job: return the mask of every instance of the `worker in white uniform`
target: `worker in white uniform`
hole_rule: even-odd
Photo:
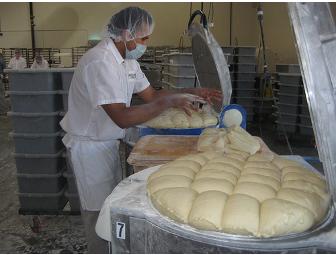
[[[130,7],[120,11],[113,15],[107,27],[108,36],[97,45],[86,53],[80,60],[74,73],[69,92],[68,103],[68,111],[61,122],[61,126],[67,133],[63,140],[73,167],[80,199],[82,216],[86,230],[89,253],[107,253],[107,243],[96,235],[95,226],[99,212],[105,199],[122,179],[122,173],[119,156],[119,139],[123,139],[125,135],[125,129],[145,122],[155,117],[168,108],[173,107],[183,108],[188,114],[194,106],[193,102],[213,98],[221,101],[222,96],[220,91],[207,89],[181,89],[177,91],[156,90],[152,88],[136,60],[145,52],[147,43],[154,27],[153,17],[145,10],[135,7]],[[131,98],[136,93],[146,102],[142,105],[130,106]]]
[[[49,67],[48,62],[42,57],[44,56],[39,55],[38,54],[35,58],[33,63],[30,68],[33,69],[48,69]]]
[[[15,50],[15,55],[14,57],[10,59],[10,61],[8,65],[8,68],[13,69],[23,69],[27,67],[26,59],[22,57],[21,53],[22,52],[18,49]]]

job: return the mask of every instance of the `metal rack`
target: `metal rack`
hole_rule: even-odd
[[[42,56],[47,62],[48,60],[49,65],[54,64],[58,65],[61,64],[61,59],[59,56],[55,56],[56,53],[60,53],[60,49],[54,48],[35,48],[35,50],[31,49],[27,49],[28,53],[27,64],[29,68],[32,64],[34,60],[34,56],[38,55],[38,54]]]
[[[78,63],[80,58],[91,48],[86,46],[82,46],[80,47],[73,47],[72,50],[72,66],[75,67],[76,67]]]

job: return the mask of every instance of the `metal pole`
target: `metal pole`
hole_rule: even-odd
[[[34,19],[35,17],[33,11],[33,3],[31,2],[29,2],[30,19],[31,31],[32,50],[33,52],[33,59],[35,56],[35,50],[36,46],[35,41],[35,31],[34,26],[35,28]]]

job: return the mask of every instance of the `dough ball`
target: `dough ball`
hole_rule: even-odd
[[[228,181],[232,183],[234,186],[237,182],[237,176],[229,172],[228,172],[221,170],[212,169],[205,171],[199,171],[195,177],[195,180],[207,178],[223,179]]]
[[[271,162],[273,160],[274,156],[274,154],[270,153],[257,153],[255,154],[250,156],[247,160],[247,161],[260,162]]]
[[[285,158],[276,156],[273,160],[272,163],[278,167],[279,169],[283,169],[284,167],[293,166],[302,166],[299,163],[293,160],[289,160]]]
[[[183,160],[194,161],[198,163],[202,166],[206,164],[208,161],[208,159],[204,156],[200,154],[189,154],[191,155],[184,156],[177,159],[175,160],[179,161]]]
[[[218,157],[223,156],[223,152],[217,152],[213,151],[215,152],[209,151],[211,152],[205,152],[201,154],[201,155],[205,156],[208,160],[212,160],[214,158]]]
[[[224,149],[226,146],[228,142],[228,140],[226,136],[220,135],[219,135],[217,139],[213,144],[212,147],[213,145],[213,150],[216,151],[224,151]]]
[[[260,202],[262,202],[267,199],[274,198],[276,195],[276,191],[268,185],[257,183],[247,182],[238,183],[237,185],[236,185],[233,193],[236,194],[242,194],[250,196],[256,199]]]
[[[245,164],[244,168],[261,168],[265,169],[278,170],[278,169],[274,164],[267,162],[259,162],[249,161]]]
[[[223,122],[224,126],[229,127],[236,125],[239,126],[241,125],[243,119],[242,115],[240,111],[236,109],[229,109],[231,110],[227,110],[224,115]]]
[[[257,174],[246,174],[239,177],[238,183],[250,182],[254,183],[258,183],[267,185],[277,191],[278,190],[280,189],[280,182],[271,177],[269,177]]]
[[[160,169],[157,171],[153,173],[148,177],[148,181],[150,181],[159,177],[169,175],[173,175],[184,176],[189,178],[192,180],[194,179],[195,173],[194,171],[188,168],[177,167],[173,167],[171,168],[166,168]]]
[[[203,121],[203,119],[202,119],[200,114],[197,112],[193,112],[191,116],[190,118],[189,116],[189,126],[192,128],[199,128],[204,126]]]
[[[231,158],[237,160],[238,160],[245,163],[245,159],[246,159],[245,157],[239,154],[235,153],[231,153],[229,154],[225,154],[226,157]]]
[[[244,168],[242,172],[241,171],[241,175],[254,174],[262,175],[264,176],[271,177],[278,181],[282,180],[281,179],[281,174],[279,170],[266,169],[253,167],[251,168]]]
[[[239,178],[240,174],[240,170],[234,166],[223,163],[214,163],[210,161],[210,163],[208,163],[200,170],[202,171],[215,170],[219,170],[227,172],[232,174]]]
[[[244,163],[239,160],[234,159],[226,156],[220,156],[222,157],[218,157],[211,160],[212,163],[222,163],[226,164],[231,165],[241,170],[243,169],[244,165]]]
[[[151,195],[159,190],[170,188],[182,187],[187,188],[189,187],[192,181],[190,178],[184,176],[172,175],[165,175],[167,176],[162,176],[154,179],[148,182],[147,186],[148,194]]]
[[[225,153],[228,154],[238,154],[242,156],[246,160],[250,155],[249,153],[237,150],[235,150],[229,147],[226,147],[224,150]]]
[[[156,128],[174,128],[174,126],[175,126],[170,117],[171,116],[161,116],[157,117],[154,121],[153,127]]]
[[[289,172],[283,176],[283,182],[295,180],[301,180],[309,182],[317,186],[322,189],[322,190],[327,191],[326,182],[312,173],[303,173]]]
[[[328,207],[324,204],[322,200],[319,196],[314,193],[310,193],[303,191],[295,189],[280,189],[277,194],[277,198],[298,204],[304,207],[310,211],[314,216],[316,222],[319,222],[325,215],[327,211]]]
[[[169,168],[177,167],[188,168],[194,171],[194,172],[198,172],[200,170],[201,166],[202,165],[196,162],[197,161],[189,160],[177,160],[170,162],[162,166],[160,169]]]
[[[244,235],[257,235],[259,226],[259,202],[254,198],[247,195],[237,194],[232,194],[227,200],[224,208],[222,222],[222,228],[224,232],[228,233]]]
[[[214,145],[217,141],[218,140],[218,136],[216,135],[201,135],[199,139],[197,145],[197,150],[200,151],[216,151],[217,149]]]
[[[217,117],[212,115],[204,115],[202,116],[203,122],[205,127],[212,126],[213,126],[217,125],[218,121]]]
[[[177,221],[184,223],[188,223],[188,218],[192,205],[194,201],[197,196],[196,192],[190,189],[186,188],[165,188],[167,189],[162,189],[154,193],[153,196],[152,201],[154,205],[162,214],[167,216]]]
[[[284,235],[292,233],[297,233],[305,231],[309,229],[313,226],[314,222],[314,217],[312,213],[307,209],[297,204],[290,202],[278,199],[270,199],[263,202],[261,206],[260,215],[260,235],[263,237],[268,237]]]
[[[176,114],[172,117],[172,121],[175,127],[178,128],[189,128],[189,122],[188,118],[186,114],[181,112]]]
[[[200,179],[196,180],[192,183],[190,187],[194,190],[199,193],[201,193],[212,190],[216,191],[220,191],[225,193],[227,194],[231,194],[233,190],[234,187],[232,183],[224,179],[204,178],[205,179]]]
[[[199,229],[208,230],[221,230],[221,224],[224,207],[226,201],[228,196],[225,193],[217,191],[207,191],[200,194],[195,200],[192,207],[191,211],[189,215],[189,224]]]
[[[216,135],[216,137],[219,133],[223,133],[226,134],[226,130],[225,129],[209,128],[205,128],[202,132],[201,136],[202,135]]]

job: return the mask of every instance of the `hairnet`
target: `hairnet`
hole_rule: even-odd
[[[150,13],[145,10],[138,7],[130,7],[123,9],[118,12],[112,16],[108,25],[107,24],[107,29],[108,35],[116,41],[128,41],[133,40],[137,38],[142,38],[152,34],[154,26],[154,22],[153,18]]]

